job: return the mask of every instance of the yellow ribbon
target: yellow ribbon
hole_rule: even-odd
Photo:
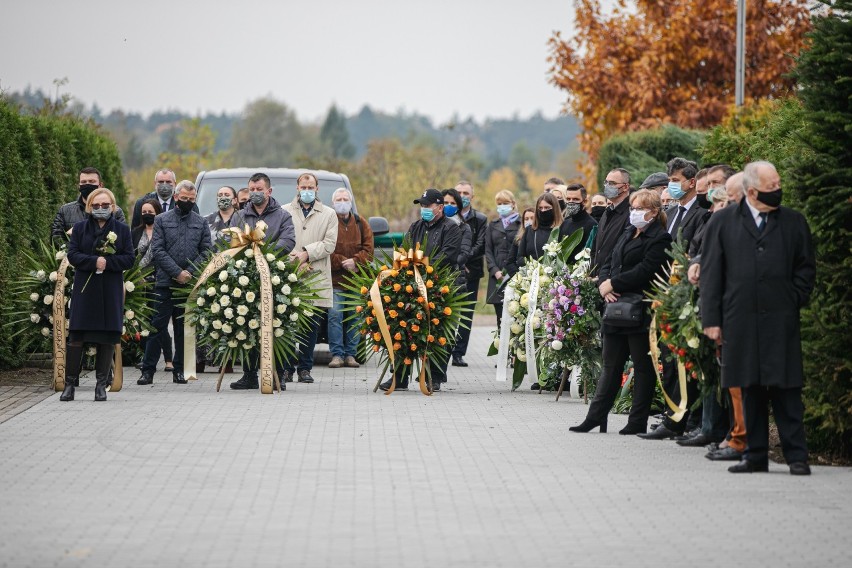
[[[197,299],[199,287],[203,285],[211,275],[218,272],[227,265],[229,261],[245,248],[251,245],[260,277],[261,324],[260,329],[260,361],[259,376],[261,394],[272,394],[274,385],[273,370],[274,348],[273,321],[273,297],[270,270],[266,259],[259,248],[264,241],[266,225],[262,220],[252,229],[247,225],[242,229],[231,227],[222,232],[230,237],[230,248],[215,254],[203,271],[188,297],[188,303],[192,304]],[[187,380],[198,380],[195,375],[196,359],[195,355],[196,335],[195,325],[184,318],[184,367],[187,372]]]
[[[427,335],[430,324],[427,289],[417,266],[429,267],[429,260],[421,249],[418,242],[414,248],[394,250],[393,259],[393,268],[381,271],[371,287],[370,294],[377,323],[388,352],[392,369],[396,370],[395,361],[395,354],[389,328],[384,313],[384,306],[379,288],[384,279],[392,275],[392,271],[406,270],[410,267],[414,271],[416,285],[420,294],[424,299],[424,303],[427,315]],[[421,369],[419,377],[420,391],[429,397],[432,393],[425,381],[427,357],[425,353],[421,358]],[[396,388],[396,374],[392,372],[391,381],[391,387],[384,393],[389,396]]]
[[[681,399],[679,404],[675,404],[666,392],[659,371],[659,352],[656,329],[656,312],[652,317],[649,330],[650,352],[655,373],[667,404],[674,414],[670,418],[675,422],[679,422],[683,417],[687,409],[686,372],[683,364],[678,358],[678,371]]]

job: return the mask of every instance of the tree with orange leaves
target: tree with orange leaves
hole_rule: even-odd
[[[575,35],[567,41],[556,31],[549,41],[550,82],[568,93],[565,110],[577,116],[581,122],[580,147],[593,163],[580,166],[590,182],[594,179],[594,165],[603,142],[612,134],[671,123],[684,128],[708,128],[720,122],[734,103],[736,34],[736,0],[634,0],[629,8],[624,0],[619,0],[611,14],[602,14],[599,0],[575,0]],[[788,73],[810,27],[808,0],[747,0],[747,10],[745,95],[747,100],[778,97],[790,91],[794,84]]]

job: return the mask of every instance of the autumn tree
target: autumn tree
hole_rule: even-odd
[[[262,98],[249,103],[244,110],[240,121],[234,125],[230,148],[237,164],[244,166],[292,167],[291,161],[301,149],[304,132],[293,111],[283,103],[270,98]]]
[[[592,162],[596,162],[601,145],[611,134],[672,123],[683,128],[707,128],[718,124],[735,100],[736,0],[637,0],[629,3],[619,0],[611,12],[603,13],[599,0],[575,0],[575,35],[566,40],[556,31],[549,41],[550,82],[568,93],[564,109],[581,120],[580,146]],[[773,98],[790,92],[794,80],[787,75],[810,27],[808,0],[747,0],[747,11],[745,95],[747,99]],[[593,165],[586,164],[583,171],[589,179],[593,178]]]

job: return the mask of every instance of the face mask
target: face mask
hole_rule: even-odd
[[[582,205],[578,203],[566,203],[564,210],[566,211],[568,216],[572,217],[580,212]]]
[[[194,203],[190,201],[176,201],[176,204],[182,215],[186,215],[191,212],[194,206]]]
[[[606,210],[606,206],[602,206],[598,205],[600,206],[592,206],[590,215],[597,220],[601,220],[600,219],[605,211]]]
[[[314,190],[300,190],[300,199],[302,203],[306,204],[310,204],[314,202],[316,197]]]
[[[697,194],[696,198],[696,202],[699,207],[706,209],[710,209],[712,202],[708,199],[707,194]]]
[[[643,218],[648,211],[642,210],[636,210],[630,211],[629,218],[629,223],[638,229],[642,229],[647,226],[651,222]]]
[[[756,199],[762,203],[770,207],[775,208],[780,207],[782,200],[782,191],[780,188],[771,192],[764,192],[756,191]]]
[[[567,204],[565,200],[559,198],[558,203],[560,207],[560,210],[564,212],[566,210]]]
[[[266,199],[266,193],[263,191],[251,191],[249,194],[249,200],[252,204],[257,205],[262,205]]]
[[[80,193],[83,200],[86,201],[91,193],[98,188],[98,185],[92,184],[80,184],[79,189]]]
[[[496,208],[498,215],[503,218],[507,217],[511,215],[513,211],[513,206],[506,204],[498,205]]]
[[[552,209],[545,211],[538,211],[537,213],[540,226],[549,227],[553,224],[554,218],[554,212]]]
[[[421,215],[421,219],[427,222],[431,222],[434,218],[434,213],[431,208],[421,207],[420,213]]]
[[[675,210],[680,205],[676,202],[672,201],[663,206],[664,211]]]
[[[524,227],[527,228],[531,227],[532,225],[532,221],[528,220],[524,222]]]
[[[113,212],[109,209],[93,209],[91,213],[94,218],[100,220],[104,220],[109,219]]]
[[[333,203],[333,207],[338,215],[347,215],[351,212],[352,206],[351,202],[347,201],[338,201]]]
[[[165,201],[171,198],[173,194],[173,186],[169,184],[163,183],[157,183],[156,186],[156,192],[161,200]]]
[[[674,182],[670,181],[667,186],[669,194],[672,198],[676,200],[680,200],[686,193],[682,188],[681,182]]]
[[[445,204],[444,209],[444,215],[448,217],[453,217],[458,211],[458,207],[454,205],[449,204]]]
[[[231,208],[233,204],[232,198],[226,197],[218,197],[217,202],[218,208],[223,211],[225,211]]]
[[[153,225],[155,218],[155,214],[143,214],[141,217],[144,224],[144,225],[149,226]]]
[[[239,203],[239,209],[241,210],[245,209],[245,208],[248,203],[248,201],[244,201]]]
[[[469,207],[470,205],[470,201],[471,201],[469,197],[462,197],[462,208],[464,209]]]
[[[617,186],[611,185],[604,185],[603,192],[604,196],[608,199],[613,199],[618,196],[619,190]]]

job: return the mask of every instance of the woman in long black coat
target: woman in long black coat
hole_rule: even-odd
[[[551,231],[555,228],[559,228],[559,239],[566,237],[570,228],[569,222],[563,220],[562,213],[557,198],[549,193],[544,193],[537,199],[535,207],[535,218],[531,227],[526,228],[517,248],[516,263],[517,267],[523,266],[527,258],[538,259],[544,254],[543,247],[548,242]]]
[[[115,219],[114,214],[116,208],[115,197],[109,189],[99,188],[91,193],[86,204],[87,219],[74,225],[69,243],[67,256],[71,265],[76,268],[71,300],[65,388],[59,400],[69,401],[74,399],[75,382],[80,372],[84,342],[97,344],[95,401],[105,401],[115,345],[120,342],[123,323],[124,287],[123,272],[131,268],[134,262],[134,251],[129,226]]]
[[[649,308],[645,303],[642,322],[633,327],[614,327],[605,323],[602,327],[602,369],[594,398],[589,408],[586,419],[579,425],[568,429],[577,432],[588,432],[596,427],[606,433],[608,416],[621,385],[622,371],[629,356],[634,361],[633,400],[627,426],[618,433],[623,435],[645,433],[657,377],[650,356],[649,329],[650,319]],[[628,293],[646,294],[651,288],[655,275],[662,274],[667,260],[667,250],[671,244],[671,238],[666,229],[666,219],[659,196],[655,191],[641,190],[630,196],[630,224],[620,236],[611,254],[599,273],[599,291],[606,302],[615,302],[619,296]]]
[[[486,302],[494,306],[497,317],[497,325],[499,330],[501,323],[503,297],[503,291],[500,286],[506,276],[510,276],[516,270],[514,266],[516,253],[514,240],[521,226],[521,222],[513,194],[507,190],[502,190],[495,195],[496,207],[500,217],[487,225],[485,236],[485,249],[484,254],[489,275],[487,289]]]

